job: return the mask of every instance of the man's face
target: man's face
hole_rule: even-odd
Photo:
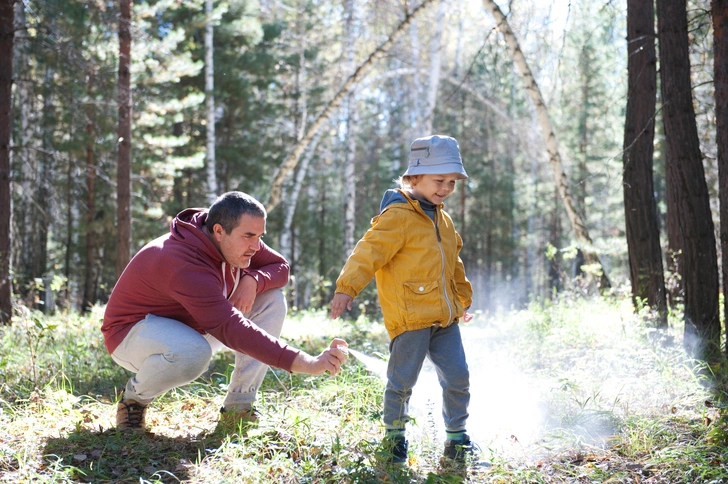
[[[228,264],[241,269],[247,268],[253,255],[260,249],[261,238],[266,233],[266,218],[243,214],[239,220],[238,225],[227,235],[221,225],[217,224],[212,228],[213,236],[221,253]]]

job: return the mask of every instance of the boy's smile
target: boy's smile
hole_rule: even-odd
[[[461,178],[455,173],[449,174],[424,174],[419,176],[417,181],[412,185],[411,192],[416,198],[424,199],[436,205],[440,204],[454,191],[457,180]]]

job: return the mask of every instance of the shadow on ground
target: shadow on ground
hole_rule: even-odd
[[[180,437],[174,438],[142,432],[122,432],[115,429],[99,431],[80,429],[62,438],[49,438],[44,449],[44,459],[48,466],[67,473],[72,478],[82,482],[91,482],[138,483],[142,479],[158,482],[178,483],[189,479],[190,468],[208,453],[215,450],[221,443],[219,439],[210,439],[208,435],[201,438]]]

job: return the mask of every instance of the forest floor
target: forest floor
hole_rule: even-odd
[[[481,450],[467,467],[456,467],[441,460],[443,440],[440,391],[433,369],[427,364],[413,393],[411,409],[414,420],[409,427],[410,455],[406,465],[390,465],[381,449],[381,399],[384,383],[381,372],[387,352],[387,338],[381,324],[361,317],[355,321],[330,321],[324,312],[302,312],[291,316],[283,330],[286,341],[316,354],[335,336],[343,336],[357,352],[337,377],[311,377],[270,370],[256,407],[262,417],[254,428],[219,428],[219,412],[233,360],[230,354],[217,354],[207,373],[190,385],[171,391],[153,403],[148,412],[148,432],[118,432],[114,427],[115,402],[129,374],[112,362],[102,345],[99,329],[102,307],[87,317],[67,313],[49,317],[25,311],[10,326],[0,329],[0,482],[224,483],[228,482],[353,483],[401,482],[424,483],[717,483],[728,482],[728,426],[723,367],[707,367],[685,356],[681,343],[682,326],[674,315],[666,332],[649,328],[649,314],[634,315],[628,297],[594,298],[562,297],[559,301],[533,304],[526,310],[481,314],[461,328],[471,373],[471,400],[468,432]]]

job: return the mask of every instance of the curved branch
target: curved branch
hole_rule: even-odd
[[[279,167],[270,188],[269,197],[265,204],[269,212],[275,208],[280,202],[282,185],[286,176],[297,164],[302,154],[309,145],[319,128],[325,123],[347,95],[366,74],[371,68],[376,60],[384,55],[398,39],[412,22],[433,0],[424,0],[421,4],[408,14],[386,41],[381,44],[356,70],[347,80],[334,97],[310,126],[303,137],[296,145],[293,150]]]

